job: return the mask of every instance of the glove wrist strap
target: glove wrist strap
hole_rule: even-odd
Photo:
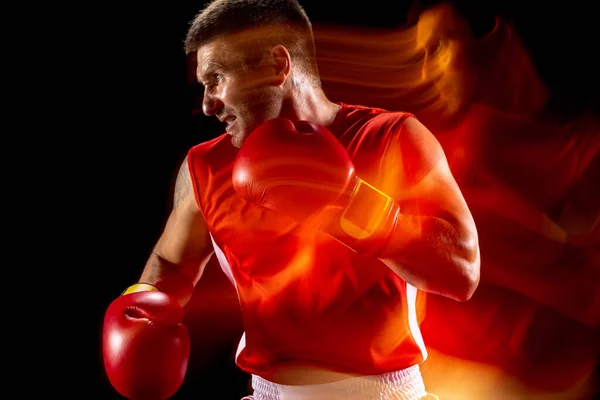
[[[396,226],[400,213],[400,207],[391,197],[361,179],[357,178],[356,183],[345,201],[345,205],[339,217],[337,229],[332,230],[333,236],[339,241],[361,254],[376,257],[380,251],[384,248]]]
[[[159,291],[159,289],[155,286],[150,284],[144,283],[137,283],[130,286],[124,290],[121,294],[121,296],[122,296],[133,293],[145,291]]]
[[[365,239],[371,236],[384,225],[389,215],[394,202],[391,197],[359,178],[347,205],[344,210],[340,218],[340,226],[345,233],[356,239]]]

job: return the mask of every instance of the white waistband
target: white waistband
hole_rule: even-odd
[[[323,384],[294,386],[276,384],[257,376],[252,377],[253,396],[254,400],[346,400],[418,400],[427,396],[419,367],[415,365],[406,369],[380,375],[351,378],[336,382]]]

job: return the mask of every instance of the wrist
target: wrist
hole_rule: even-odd
[[[399,216],[400,207],[391,197],[363,180],[356,178],[355,183],[342,200],[342,208],[334,237],[357,252],[362,254],[376,257],[385,246],[396,226]]]

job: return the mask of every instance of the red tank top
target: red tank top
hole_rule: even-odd
[[[423,293],[405,282],[380,261],[358,255],[326,234],[310,230],[286,217],[250,204],[236,194],[231,183],[232,165],[237,152],[227,134],[193,147],[187,155],[197,200],[206,221],[220,265],[235,286],[239,299],[245,330],[235,360],[241,369],[252,374],[263,375],[282,364],[290,365],[296,363],[315,365],[335,371],[373,375],[402,369],[424,361],[426,353],[419,328],[420,317],[417,305]],[[398,184],[393,178],[394,172],[403,165],[397,158],[398,148],[396,139],[408,114],[339,103],[342,107],[330,129],[347,149],[354,162],[358,176],[394,197]]]

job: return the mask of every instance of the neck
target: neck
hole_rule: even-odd
[[[340,108],[340,106],[330,101],[321,88],[309,87],[305,87],[295,88],[292,95],[287,100],[281,115],[286,118],[300,120],[305,120],[313,122],[323,126],[328,127],[334,120]]]

